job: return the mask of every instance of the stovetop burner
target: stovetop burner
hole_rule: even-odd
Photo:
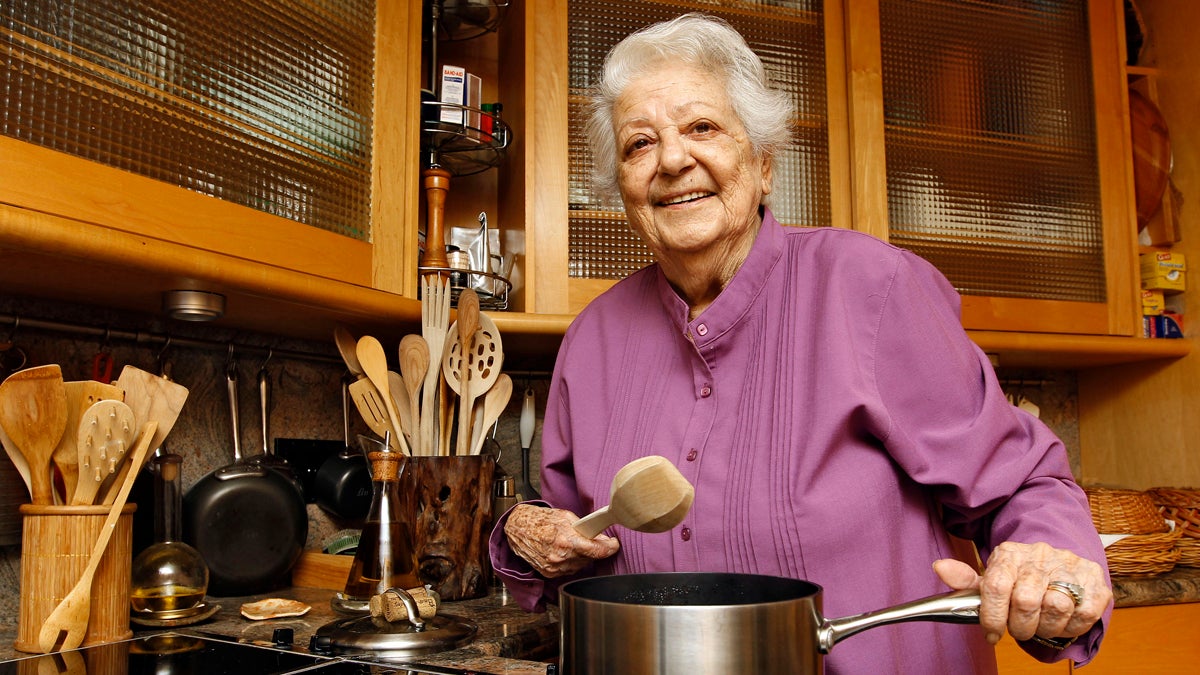
[[[476,671],[432,666],[371,662],[360,656],[354,658],[321,656],[287,649],[235,642],[213,636],[203,637],[179,633],[166,633],[48,655],[33,655],[0,663],[0,675],[18,675],[52,673],[62,675],[180,675],[289,675],[299,673],[318,675],[478,675]]]

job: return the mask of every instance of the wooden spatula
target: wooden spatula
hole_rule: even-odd
[[[637,531],[654,533],[669,530],[682,521],[690,509],[694,498],[694,488],[670,461],[663,457],[652,455],[632,461],[619,470],[612,482],[610,504],[577,521],[573,526],[581,535],[592,538],[609,526],[616,523]]]
[[[130,473],[123,480],[91,552],[88,564],[80,579],[46,619],[39,632],[38,643],[44,653],[78,648],[86,635],[90,614],[92,581],[136,478],[136,473]],[[157,426],[152,420],[143,427],[132,452],[131,461],[139,467],[146,456]]]
[[[51,505],[55,501],[50,471],[54,451],[66,428],[68,402],[60,368],[56,363],[17,371],[0,383],[0,422],[9,438],[28,463],[32,504]]]
[[[148,421],[156,421],[156,429],[150,443],[151,450],[159,448],[174,426],[187,399],[189,392],[186,387],[169,379],[126,364],[115,382],[125,393],[125,402],[133,412],[136,428],[143,428]],[[142,468],[141,463],[135,466],[130,462],[123,462],[119,468],[117,474],[102,487],[103,497],[100,502],[107,505],[112,503],[126,473],[131,471],[136,475]]]

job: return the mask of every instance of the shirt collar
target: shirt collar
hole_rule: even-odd
[[[672,322],[682,333],[691,334],[698,345],[712,340],[735,325],[750,308],[765,286],[772,270],[782,256],[786,232],[767,207],[762,207],[762,224],[746,259],[725,288],[712,303],[694,321],[688,322],[688,306],[675,292],[659,266],[657,272],[660,300]]]

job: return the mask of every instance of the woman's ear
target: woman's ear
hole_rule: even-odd
[[[773,156],[769,155],[762,159],[761,171],[762,175],[761,190],[763,196],[769,195],[773,189]]]

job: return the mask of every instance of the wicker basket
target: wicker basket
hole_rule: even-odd
[[[1181,539],[1178,531],[1164,533],[1143,535],[1131,535],[1107,547],[1105,551],[1110,571],[1112,575],[1141,577],[1158,575],[1172,570],[1178,563],[1182,554],[1176,543]]]
[[[1200,490],[1188,488],[1173,488],[1161,487],[1147,491],[1164,517],[1174,521],[1177,530],[1182,536],[1175,545],[1181,554],[1177,565],[1189,567],[1200,567]]]
[[[1136,490],[1089,487],[1084,489],[1090,505],[1093,523],[1100,534],[1126,534],[1141,535],[1156,534],[1168,532],[1170,528],[1151,497],[1148,493]]]
[[[1139,577],[1152,576],[1167,572],[1175,567],[1182,555],[1176,544],[1182,538],[1178,529],[1173,532],[1148,493],[1136,490],[1089,487],[1084,489],[1089,502],[1093,523],[1099,533],[1132,535],[1106,547],[1105,551],[1110,573],[1114,575]]]

